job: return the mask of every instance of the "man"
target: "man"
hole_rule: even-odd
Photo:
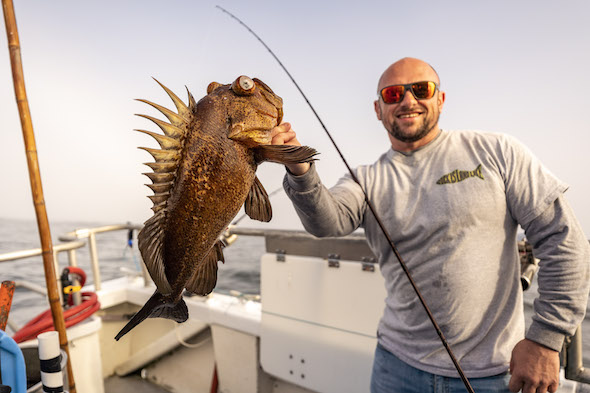
[[[567,187],[552,175],[515,139],[501,134],[441,130],[437,122],[445,100],[438,76],[432,67],[419,59],[405,58],[390,66],[379,79],[375,113],[388,132],[391,148],[372,165],[356,168],[355,174],[379,214],[467,376],[476,392],[556,392],[559,380],[559,351],[566,335],[572,335],[584,316],[588,296],[590,252],[586,238],[563,195]],[[317,236],[341,236],[363,227],[369,244],[378,259],[387,290],[386,307],[378,328],[378,340],[371,383],[371,392],[428,392],[442,384],[452,392],[466,391],[457,372],[367,206],[361,189],[347,174],[329,191],[322,185],[313,164],[288,165],[284,185],[307,231]],[[536,300],[533,321],[525,336],[522,296],[516,238],[518,225],[522,227],[541,262],[538,276],[540,297]],[[284,123],[273,130],[273,144],[300,144],[289,123]]]

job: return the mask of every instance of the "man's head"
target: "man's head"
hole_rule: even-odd
[[[428,64],[418,59],[410,58],[404,58],[394,63],[385,70],[378,83],[378,99],[374,102],[377,118],[381,121],[388,132],[393,148],[400,151],[411,151],[425,145],[435,138],[439,132],[438,121],[445,98],[445,93],[439,90],[440,80],[435,70]],[[437,86],[431,98],[419,99],[430,94],[416,90],[412,91],[412,87],[408,86],[399,102],[386,104],[381,93],[384,88],[395,85],[405,85],[424,81],[435,82]],[[389,102],[394,95],[390,95],[385,97]],[[426,88],[428,86],[415,86]]]

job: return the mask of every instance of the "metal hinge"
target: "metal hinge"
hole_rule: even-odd
[[[276,251],[275,249],[276,257],[276,261],[279,262],[285,262],[286,260],[286,251],[282,249],[277,249]]]
[[[328,266],[331,267],[335,268],[339,268],[340,266],[339,259],[340,261],[340,255],[336,254],[329,254],[328,257]]]
[[[373,272],[375,271],[375,265],[376,261],[375,258],[371,257],[362,257],[361,261],[362,263],[362,271],[366,271]]]

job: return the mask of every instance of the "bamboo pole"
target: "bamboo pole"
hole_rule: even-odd
[[[67,353],[67,370],[70,393],[76,392],[68,346],[65,323],[61,306],[58,287],[56,280],[56,273],[53,261],[53,250],[49,224],[44,199],[33,127],[26,93],[18,33],[14,8],[12,0],[2,0],[3,9],[8,41],[14,87],[24,140],[31,187],[42,249],[42,253],[48,296],[55,329],[59,334],[60,347]]]

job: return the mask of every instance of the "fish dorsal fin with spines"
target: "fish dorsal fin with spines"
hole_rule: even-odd
[[[185,286],[188,291],[200,296],[204,296],[212,292],[216,284],[217,279],[218,261],[224,262],[224,258],[222,249],[224,247],[222,242],[218,240],[209,251],[208,253],[199,264],[197,268]]]
[[[163,88],[174,103],[178,113],[146,100],[138,100],[158,109],[171,123],[146,115],[137,115],[153,122],[161,129],[164,134],[158,134],[150,131],[136,130],[152,137],[159,143],[160,149],[139,147],[154,156],[155,162],[146,163],[154,172],[145,173],[153,183],[147,186],[154,191],[154,195],[149,196],[153,203],[154,215],[146,221],[144,227],[138,235],[138,246],[146,266],[160,293],[166,295],[172,293],[172,287],[166,275],[164,264],[164,239],[167,211],[167,202],[175,183],[176,175],[182,156],[183,146],[189,125],[193,118],[193,114],[196,109],[192,96],[189,91],[189,106],[185,105],[173,92],[156,80],[159,85]]]
[[[264,222],[269,222],[272,217],[272,210],[268,195],[258,178],[256,176],[246,198],[244,208],[245,208],[245,212],[250,218]]]

